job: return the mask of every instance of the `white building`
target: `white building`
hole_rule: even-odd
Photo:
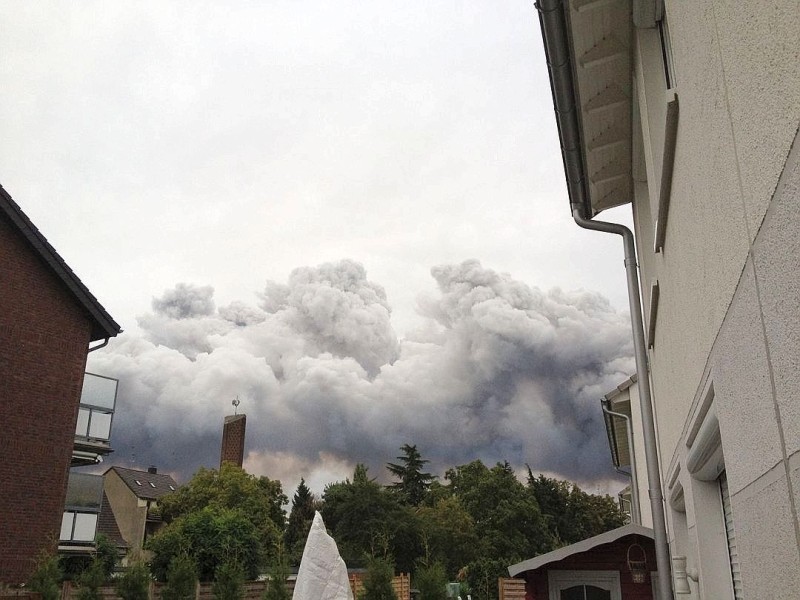
[[[616,228],[595,224],[602,209],[632,204],[643,311],[644,344],[638,362],[640,391],[645,399],[644,430],[648,421],[647,387],[651,387],[655,429],[649,454],[657,447],[656,474],[660,474],[670,559],[684,555],[693,578],[673,578],[674,593],[697,598],[799,598],[800,594],[800,224],[800,5],[797,0],[745,2],[708,0],[538,0],[573,214],[582,226],[620,233]],[[657,547],[659,542],[660,507],[653,508]]]
[[[649,481],[646,469],[646,462],[641,423],[642,419],[637,381],[637,376],[633,375],[604,396],[602,401],[606,426],[613,464],[621,474],[630,474],[632,483],[620,493],[623,510],[631,517],[631,521],[649,528],[653,527],[653,520],[648,498]]]

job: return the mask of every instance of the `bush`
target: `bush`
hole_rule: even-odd
[[[95,556],[88,568],[83,571],[76,579],[79,586],[77,596],[77,600],[101,600],[101,596],[98,589],[107,581],[106,566],[99,556]]]
[[[367,571],[364,578],[364,589],[359,600],[398,600],[392,584],[394,575],[394,565],[390,560],[378,558],[371,558],[368,562]]]
[[[441,563],[434,563],[431,565],[418,568],[414,578],[415,586],[420,592],[421,600],[447,600],[447,584],[448,582],[444,568]]]
[[[195,564],[191,557],[186,554],[179,554],[172,558],[167,571],[166,584],[162,590],[162,600],[194,600],[196,592],[197,578],[197,572]]]
[[[217,600],[242,600],[244,593],[244,588],[245,574],[242,565],[238,562],[233,560],[224,562],[217,567],[215,571],[215,578],[212,588],[214,596]]]
[[[58,556],[44,552],[38,557],[36,568],[32,575],[28,584],[31,590],[41,595],[42,600],[59,600],[60,594],[59,583],[62,577],[62,572],[60,566]]]
[[[137,562],[127,569],[117,581],[116,586],[117,595],[123,600],[148,600],[149,594],[149,587],[151,580],[150,574],[146,565],[142,562]]]
[[[291,596],[287,590],[286,583],[288,576],[288,567],[285,560],[279,560],[275,562],[270,570],[270,575],[268,583],[264,593],[263,600],[291,600]]]
[[[117,550],[113,543],[103,534],[99,534],[96,538],[95,545],[95,552],[93,557],[88,555],[76,556],[63,556],[59,558],[63,579],[78,582],[83,573],[92,567],[95,562],[100,562],[99,569],[103,572],[105,581],[109,579],[113,573],[115,568],[117,557]]]

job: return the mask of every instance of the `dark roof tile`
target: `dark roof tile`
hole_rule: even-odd
[[[108,469],[115,471],[118,475],[134,493],[138,498],[156,500],[164,495],[177,490],[178,485],[172,477],[165,474],[155,473],[155,474],[144,471],[129,469],[115,466]]]

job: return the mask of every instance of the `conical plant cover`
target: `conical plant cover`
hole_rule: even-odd
[[[320,513],[316,512],[304,549],[293,595],[293,600],[353,600],[353,596],[349,582],[346,565],[340,555],[336,544],[332,537],[328,535]]]

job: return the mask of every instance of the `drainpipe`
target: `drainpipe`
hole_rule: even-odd
[[[669,600],[673,598],[671,586],[671,573],[663,497],[661,489],[661,479],[654,419],[652,410],[650,385],[639,288],[639,282],[633,233],[628,228],[620,224],[593,220],[584,218],[580,205],[573,205],[573,218],[578,225],[586,229],[616,234],[623,237],[629,302],[633,335],[635,359],[643,425],[643,433],[648,479],[648,488],[652,513],[660,598]]]
[[[109,343],[110,338],[106,337],[103,342],[93,347],[91,347],[87,350],[87,354],[104,347]]]
[[[631,481],[631,496],[632,500],[631,519],[634,524],[641,524],[641,515],[638,491],[638,481],[636,463],[634,455],[633,437],[630,417],[622,413],[612,411],[610,408],[610,402],[605,398],[601,400],[601,406],[604,413],[612,417],[617,417],[625,421],[625,426],[630,458],[631,473],[627,473],[619,467],[615,465],[615,470],[619,473],[630,477]]]
[[[537,0],[535,5],[538,10],[564,166],[573,217],[576,223],[583,228],[620,235],[623,239],[628,292],[643,425],[643,439],[648,474],[657,567],[659,574],[659,600],[672,600],[671,570],[659,465],[643,326],[634,238],[632,232],[627,227],[617,224],[591,220],[592,213],[584,158],[581,126],[579,122],[568,22],[570,6],[562,0]]]

